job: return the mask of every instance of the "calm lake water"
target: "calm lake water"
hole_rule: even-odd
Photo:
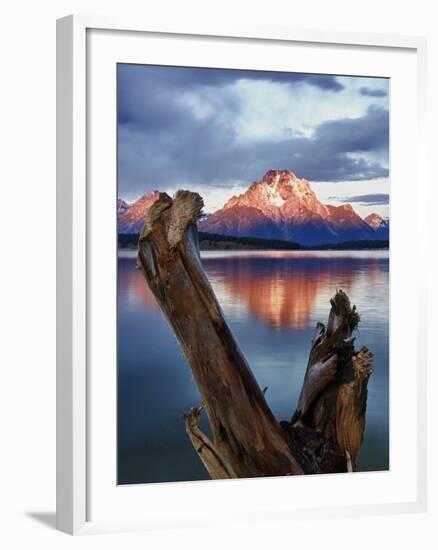
[[[358,331],[357,346],[366,345],[374,354],[374,372],[370,378],[364,442],[357,465],[360,471],[385,470],[389,468],[389,263],[387,251],[332,252],[203,252],[203,263],[229,324],[261,387],[269,386],[265,396],[278,420],[288,419],[295,410],[316,322],[327,322],[330,298],[339,287],[346,291],[357,306],[362,319]],[[118,268],[118,484],[209,479],[187,437],[180,412],[200,403],[199,393],[175,338],[135,262],[135,254],[120,251]]]

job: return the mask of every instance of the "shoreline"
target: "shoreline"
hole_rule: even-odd
[[[201,258],[205,259],[238,258],[236,257],[247,258],[268,258],[272,259],[297,258],[309,258],[316,257],[329,259],[346,257],[353,258],[367,258],[371,257],[378,258],[389,258],[389,249],[372,249],[350,250],[307,250],[301,249],[299,250],[201,250]],[[137,255],[137,249],[119,248],[117,256],[120,259],[135,259]]]
[[[199,246],[201,251],[261,251],[265,252],[272,251],[334,251],[389,250],[390,245],[388,240],[363,240],[345,241],[337,243],[323,243],[315,245],[302,245],[296,242],[283,240],[254,237],[239,237],[199,232]],[[137,250],[138,234],[132,234],[118,233],[118,249],[127,250]]]

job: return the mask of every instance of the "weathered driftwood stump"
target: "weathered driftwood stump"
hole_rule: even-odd
[[[318,323],[297,408],[290,421],[277,422],[229,328],[202,266],[200,258],[196,224],[203,206],[202,198],[196,193],[178,191],[173,199],[162,193],[149,212],[138,244],[138,265],[174,331],[192,371],[202,398],[202,406],[185,413],[186,430],[195,450],[213,479],[354,471],[364,432],[368,377],[372,374],[371,360],[372,354],[365,348],[355,352],[353,332],[359,321],[359,315],[345,293],[339,290],[332,300],[327,327]],[[201,408],[206,410],[212,431],[212,441],[200,429]]]

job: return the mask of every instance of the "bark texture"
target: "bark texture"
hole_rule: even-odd
[[[372,371],[370,352],[364,348],[355,353],[353,332],[360,318],[344,292],[338,291],[332,300],[327,328],[318,323],[297,408],[291,421],[278,422],[271,410],[224,318],[222,311],[203,269],[199,253],[196,223],[202,211],[203,201],[198,194],[179,190],[173,199],[162,193],[150,211],[139,240],[138,265],[176,335],[198,386],[212,432],[212,441],[201,432],[199,424],[201,408],[193,408],[184,415],[187,434],[212,479],[302,474],[353,470],[363,438],[368,378]]]

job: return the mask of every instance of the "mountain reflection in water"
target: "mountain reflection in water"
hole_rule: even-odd
[[[326,322],[329,309],[329,301],[338,288],[345,290],[361,314],[357,345],[367,345],[374,353],[375,370],[370,379],[365,440],[359,459],[359,470],[383,470],[388,468],[388,336],[389,266],[387,251],[325,252],[203,252],[203,264],[230,326],[260,385],[269,389],[265,397],[279,420],[289,418],[297,401],[316,321]],[[206,479],[204,470],[186,438],[180,412],[200,402],[198,391],[177,343],[141,273],[136,267],[133,254],[120,253],[119,262],[118,323],[118,483],[130,483]]]

